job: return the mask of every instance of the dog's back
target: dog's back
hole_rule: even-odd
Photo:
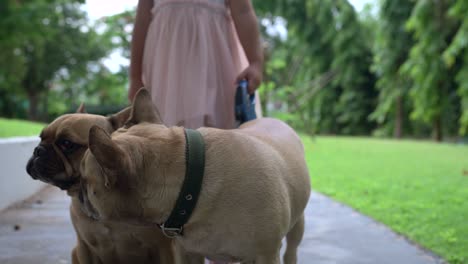
[[[261,118],[248,122],[239,127],[238,132],[243,133],[249,136],[253,136],[265,141],[273,145],[277,145],[278,147],[290,149],[294,151],[298,152],[304,155],[304,151],[303,146],[300,139],[293,129],[283,122],[277,119],[269,118]]]
[[[240,256],[256,254],[250,250],[272,250],[280,247],[282,238],[293,229],[298,221],[303,221],[303,212],[308,201],[310,193],[310,181],[308,171],[304,157],[304,150],[299,137],[290,127],[281,121],[269,118],[261,118],[244,124],[239,129],[223,130],[208,128],[199,129],[207,142],[205,176],[198,208],[203,208],[203,212],[196,210],[192,220],[201,221],[208,226],[222,226],[211,236],[215,242],[218,237],[236,237],[239,241],[243,241],[243,245],[232,245],[229,250],[239,250],[236,254]]]
[[[240,127],[239,132],[244,133],[248,136],[256,138],[275,148],[278,152],[284,162],[284,171],[288,172],[280,178],[287,187],[291,201],[291,216],[299,215],[304,209],[310,196],[310,179],[305,159],[304,147],[299,137],[292,128],[285,123],[279,120],[271,118],[261,118],[247,123]],[[292,219],[293,223],[296,220]]]

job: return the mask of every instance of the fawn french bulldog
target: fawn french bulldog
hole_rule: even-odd
[[[163,230],[173,217],[188,216],[172,235],[177,245],[187,252],[218,261],[239,261],[243,263],[269,264],[280,263],[281,240],[286,237],[287,247],[283,257],[286,264],[297,263],[297,249],[304,232],[304,211],[310,195],[310,180],[304,156],[304,149],[299,137],[289,126],[279,120],[263,118],[245,123],[239,129],[225,130],[210,128],[201,128],[196,131],[188,131],[181,127],[167,127],[163,125],[157,111],[153,106],[148,91],[142,88],[136,96],[127,126],[111,133],[95,125],[89,131],[89,148],[84,155],[80,168],[82,179],[80,193],[83,211],[98,221],[112,221],[143,226],[160,226]],[[179,203],[196,200],[195,206],[186,208]],[[191,138],[195,133],[198,140]],[[198,165],[193,166],[193,159]]]
[[[41,141],[34,151],[27,165],[27,171],[33,179],[37,179],[58,187],[66,191],[71,197],[70,215],[77,235],[77,245],[72,252],[72,264],[100,264],[111,263],[122,264],[141,263],[150,264],[174,262],[174,251],[171,240],[162,235],[161,231],[156,229],[136,226],[129,226],[125,224],[114,222],[98,222],[82,212],[77,191],[80,185],[81,177],[79,170],[79,166],[88,146],[88,138],[90,127],[98,126],[108,133],[111,133],[124,124],[129,116],[131,108],[127,108],[116,114],[106,117],[98,115],[85,114],[83,104],[75,114],[67,114],[59,117],[43,129],[40,135]]]

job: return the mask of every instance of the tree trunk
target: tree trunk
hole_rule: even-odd
[[[32,92],[28,92],[29,108],[28,115],[28,119],[34,121],[38,121],[38,117],[39,117],[38,113],[39,95],[36,93]]]
[[[443,137],[442,132],[442,125],[441,118],[440,116],[436,116],[434,119],[433,124],[433,139],[438,142],[441,142]]]
[[[400,139],[402,136],[403,116],[403,99],[401,95],[397,97],[395,103],[396,103],[395,108],[395,116],[394,133],[394,137]]]

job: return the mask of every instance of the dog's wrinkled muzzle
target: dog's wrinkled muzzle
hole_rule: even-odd
[[[33,155],[39,157],[45,157],[47,154],[47,150],[44,146],[40,145],[38,145],[34,150]]]
[[[54,185],[58,187],[63,190],[66,190],[78,182],[76,178],[68,176],[66,172],[66,168],[61,157],[57,157],[57,155],[51,155],[51,151],[53,151],[53,148],[48,148],[43,145],[39,145],[34,149],[32,157],[29,160],[26,166],[26,171],[33,179],[42,181],[46,183]]]
[[[35,165],[38,160],[42,158],[42,159],[46,159],[47,155],[47,150],[44,146],[40,145],[39,145],[34,149],[32,157],[29,160],[26,167],[27,172],[33,179],[37,179],[41,178],[37,170]]]
[[[33,169],[34,160],[34,156],[30,158],[27,164],[26,169],[27,173],[34,179],[38,179],[38,177],[36,175],[35,171]]]

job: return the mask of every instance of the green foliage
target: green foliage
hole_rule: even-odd
[[[105,108],[113,108],[122,106],[127,104],[127,91],[125,86],[127,82],[126,70],[115,73],[110,72],[103,64],[92,64],[86,74],[76,73],[64,76],[58,76],[54,81],[54,89],[49,92],[49,100],[54,102],[54,109],[49,109],[49,119],[52,119],[61,114],[72,111],[82,102],[86,105],[88,110],[91,108],[88,106],[101,106]]]
[[[37,0],[25,2],[9,1],[5,4],[9,7],[4,10],[4,16],[0,17],[0,22],[2,26],[0,46],[2,50],[2,59],[13,63],[0,66],[0,93],[8,95],[1,103],[5,110],[14,102],[13,95],[22,99],[28,98],[29,118],[33,119],[44,118],[50,106],[54,107],[54,102],[48,98],[49,92],[58,89],[56,79],[72,79],[71,76],[83,76],[93,69],[91,62],[95,63],[111,51],[106,40],[99,35],[94,28],[90,26],[85,14],[80,7],[81,1],[50,0],[46,1]],[[64,98],[65,103],[76,98]],[[2,115],[9,115],[6,110]]]
[[[378,79],[376,85],[379,92],[378,104],[375,110],[370,116],[371,119],[377,121],[381,128],[380,132],[390,128],[384,135],[390,135],[392,129],[397,137],[402,135],[405,104],[410,82],[406,77],[400,74],[400,68],[407,58],[409,50],[413,42],[411,36],[405,29],[405,24],[411,13],[414,3],[407,0],[382,0],[380,6],[378,29],[375,39],[373,69]]]
[[[255,2],[256,6],[265,19],[274,20],[276,15],[282,17],[287,21],[288,31],[287,40],[276,42],[271,54],[271,58],[281,57],[289,67],[275,71],[272,75],[278,76],[285,76],[275,86],[287,93],[286,98],[287,109],[294,112],[302,121],[299,128],[309,131],[324,133],[365,134],[372,130],[374,124],[368,120],[367,116],[373,108],[376,95],[374,91],[374,79],[369,70],[369,65],[372,57],[367,34],[365,34],[353,8],[346,0],[328,0],[324,1],[314,0],[306,1],[274,1],[267,4]],[[278,12],[273,16],[271,9]],[[267,64],[267,68],[273,68]]]
[[[130,10],[116,15],[104,18],[102,22],[105,24],[105,30],[103,34],[105,39],[111,40],[111,44],[112,48],[121,50],[122,56],[129,59],[130,55],[131,35],[133,27],[135,15],[135,10]]]
[[[415,242],[443,257],[450,263],[457,264],[468,263],[468,226],[465,221],[468,217],[468,181],[465,175],[468,171],[468,147],[461,146],[412,141],[381,140],[362,138],[318,137],[313,138],[302,136],[306,152],[306,160],[309,165],[313,188],[368,215]]]
[[[432,1],[423,1],[419,0],[416,4],[410,18],[407,23],[407,28],[412,32],[415,39],[415,43],[411,49],[409,57],[401,70],[413,80],[410,94],[413,104],[413,110],[410,117],[415,120],[420,120],[426,123],[433,125],[433,134],[436,139],[440,140],[442,137],[442,120],[446,118],[444,110],[451,103],[449,99],[456,90],[452,76],[457,72],[455,68],[448,69],[443,61],[442,54],[452,40],[458,23],[453,19],[445,15],[449,6],[449,1],[444,0]]]
[[[374,13],[369,5],[359,17],[347,0],[276,0],[272,1],[254,1],[257,12],[266,21],[284,20],[288,31],[287,39],[276,40],[270,49],[266,75],[269,83],[263,86],[273,112],[289,112],[280,114],[299,128],[311,132],[341,134],[368,134],[372,131],[374,135],[399,137],[403,136],[426,137],[432,134],[436,140],[441,140],[445,134],[449,137],[466,134],[468,130],[468,68],[467,64],[468,22],[468,2],[463,0],[438,0],[434,1],[420,0],[379,0],[379,13]],[[271,37],[264,30],[264,38],[271,42]],[[271,101],[284,103],[271,106]],[[288,65],[283,68],[276,65]]]
[[[443,60],[448,68],[456,67],[457,61],[459,62],[460,68],[455,77],[455,79],[458,85],[458,95],[461,99],[461,115],[459,121],[460,125],[459,132],[462,136],[468,134],[468,15],[467,17],[468,9],[468,2],[463,0],[458,0],[447,10],[447,15],[451,18],[460,21],[460,24],[451,44],[443,53]]]
[[[362,25],[360,23],[352,6],[346,1],[335,1],[336,5],[333,7],[339,11],[338,16],[335,12],[336,34],[332,42],[332,45],[334,54],[331,66],[332,70],[338,73],[332,83],[342,89],[335,111],[338,113],[338,121],[342,127],[340,131],[344,134],[367,134],[373,129],[373,124],[369,123],[367,117],[369,113],[374,109],[374,102],[376,95],[374,91],[374,78],[371,74],[369,68],[372,58],[370,47],[365,41]],[[334,8],[329,12],[333,12]]]

